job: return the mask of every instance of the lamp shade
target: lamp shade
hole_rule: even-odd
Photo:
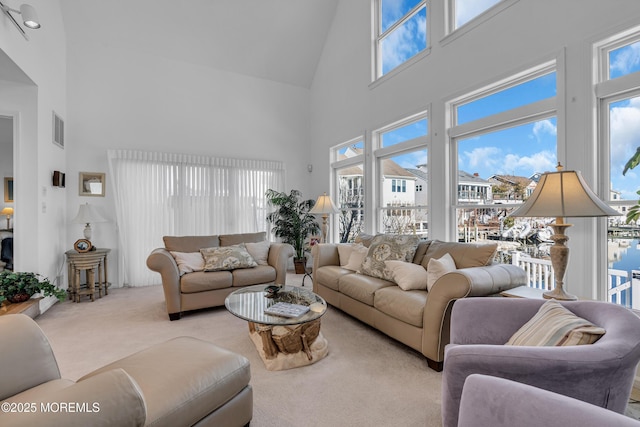
[[[0,215],[4,215],[9,216],[13,215],[14,211],[15,210],[11,207],[5,207],[0,211]]]
[[[597,217],[622,215],[597,197],[585,182],[580,171],[566,171],[560,170],[556,172],[548,172],[542,175],[535,190],[525,203],[509,215],[516,217]],[[559,165],[559,169],[563,168]]]
[[[81,204],[77,215],[72,221],[74,223],[81,223],[85,224],[101,222],[106,222],[106,220],[96,211],[94,207],[87,203],[85,204]]]
[[[315,214],[331,214],[338,213],[339,211],[334,204],[330,197],[325,192],[323,195],[319,196],[313,208],[308,213]]]

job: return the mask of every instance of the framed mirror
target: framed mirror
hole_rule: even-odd
[[[81,172],[79,174],[79,196],[94,196],[105,197],[105,173]]]

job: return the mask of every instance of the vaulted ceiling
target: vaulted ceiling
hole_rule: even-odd
[[[317,65],[336,10],[338,0],[127,0],[61,0],[62,12],[67,40],[76,40],[116,49],[129,49],[144,53],[307,88],[311,86]]]

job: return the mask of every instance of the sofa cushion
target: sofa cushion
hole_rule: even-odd
[[[506,344],[524,346],[566,346],[588,344],[592,344],[605,334],[605,330],[584,319],[577,316],[555,300],[549,300],[542,305],[532,319],[523,325],[509,340]]]
[[[337,266],[327,265],[319,268],[313,272],[314,277],[314,281],[323,285],[324,286],[336,291],[339,291],[339,279],[343,276],[349,274],[354,274],[353,271]]]
[[[497,250],[497,243],[478,244],[474,243],[444,242],[437,240],[433,240],[429,246],[421,263],[428,271],[428,264],[431,258],[441,258],[445,253],[449,253],[452,257],[458,269],[473,267],[478,267],[488,265],[492,262],[494,256]]]
[[[381,288],[375,292],[374,301],[374,307],[381,312],[399,320],[420,328],[423,327],[423,320],[424,310],[428,296],[428,291],[418,290],[405,291],[395,286]]]
[[[165,249],[169,251],[186,252],[198,252],[201,248],[216,247],[220,245],[220,241],[217,235],[211,236],[164,236],[163,239],[165,245]]]
[[[343,266],[346,269],[353,271],[360,272],[362,264],[368,253],[368,248],[362,245],[358,244],[358,245],[354,246],[350,254],[349,258],[348,263]]]
[[[181,293],[194,293],[218,289],[231,288],[233,277],[230,271],[219,271],[217,272],[196,272],[183,275],[180,280],[180,289]]]
[[[209,248],[204,248],[200,250],[204,258],[205,263],[204,270],[206,272],[229,270],[233,270],[243,268],[249,268],[256,267],[257,263],[255,261],[247,251],[244,244],[242,243],[237,245]]]
[[[414,289],[423,290],[427,289],[427,283],[428,277],[427,272],[423,266],[403,261],[391,260],[384,263],[390,272],[394,282],[403,290],[405,291]]]
[[[204,268],[204,258],[200,252],[185,252],[169,251],[174,258],[178,266],[179,271],[180,275],[197,271],[202,271]]]
[[[397,287],[392,282],[377,278],[356,273],[348,274],[340,277],[338,285],[341,293],[354,299],[370,306],[374,306],[374,294],[380,289],[391,286]]]
[[[266,239],[266,232],[259,232],[255,233],[248,233],[236,234],[220,235],[219,238],[220,243],[219,246],[228,246],[237,245],[241,243],[245,243],[249,242],[253,243],[265,241]]]
[[[374,238],[369,247],[368,253],[363,262],[360,270],[363,274],[387,280],[392,280],[392,276],[385,266],[385,261],[392,260],[398,260],[410,262],[413,260],[419,241],[419,237],[415,235],[392,235],[379,235]]]
[[[432,258],[430,259],[426,270],[428,279],[427,280],[427,290],[431,290],[433,286],[438,279],[445,274],[456,270],[456,265],[453,259],[449,253],[445,253],[440,259]]]
[[[233,281],[233,286],[237,287],[274,282],[276,278],[276,271],[274,267],[270,266],[258,266],[254,268],[244,269],[237,269],[232,271]]]
[[[245,245],[246,249],[249,253],[254,259],[258,265],[268,265],[268,258],[271,242],[266,240],[259,242],[246,242]]]

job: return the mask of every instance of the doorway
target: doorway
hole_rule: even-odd
[[[5,269],[10,270],[14,270],[13,244],[14,202],[15,195],[14,188],[14,164],[13,160],[14,156],[14,121],[12,116],[0,116],[0,176],[2,183],[0,202],[0,270]]]

